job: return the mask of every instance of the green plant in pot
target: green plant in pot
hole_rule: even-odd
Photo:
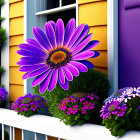
[[[101,108],[102,104],[102,103],[106,98],[108,95],[108,90],[110,87],[109,82],[105,73],[92,69],[88,69],[90,70],[86,73],[81,73],[80,76],[75,78],[69,85],[69,90],[63,90],[58,84],[51,93],[47,89],[44,94],[40,94],[38,86],[33,88],[34,90],[33,94],[36,95],[36,94],[44,97],[47,101],[49,109],[50,114],[51,114],[55,117],[61,118],[60,117],[64,114],[58,107],[61,102],[64,98],[69,97],[73,94],[76,98],[81,97],[86,95],[89,93],[93,93],[97,95],[99,97],[98,106],[96,106],[96,115],[98,119],[98,121],[94,122],[94,119],[89,121],[92,121],[90,122],[101,124],[101,119],[98,117],[100,116],[99,112]]]

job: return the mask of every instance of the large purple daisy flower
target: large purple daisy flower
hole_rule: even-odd
[[[85,59],[96,57],[100,54],[96,51],[90,50],[94,47],[98,45],[99,41],[95,40],[91,41],[92,34],[88,34],[89,30],[89,29],[88,25],[82,24],[75,28],[75,20],[71,19],[66,26],[65,30],[64,28],[64,24],[62,20],[58,19],[56,23],[52,21],[47,22],[45,25],[45,29],[46,33],[43,32],[39,27],[35,27],[34,26],[33,31],[35,38],[36,39],[27,39],[27,44],[20,44],[19,46],[20,50],[17,51],[17,53],[23,56],[19,62],[17,64],[22,66],[19,71],[26,72],[23,76],[23,80],[24,79],[35,77],[35,78],[32,83],[33,88],[34,87],[40,84],[40,93],[44,93],[47,89],[50,91],[52,91],[58,82],[60,85],[64,90],[68,90],[69,86],[69,85],[68,81],[72,81],[73,80],[73,76],[79,76],[80,71],[81,72],[87,72],[88,68],[92,68],[95,66],[90,62]]]

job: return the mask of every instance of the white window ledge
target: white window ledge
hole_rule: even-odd
[[[35,115],[28,118],[25,117],[20,115],[16,115],[18,114],[12,110],[4,109],[0,109],[0,123],[6,125],[18,128],[35,132],[43,134],[50,136],[62,138],[69,140],[104,140],[102,139],[109,140],[140,140],[140,132],[136,131],[131,131],[126,133],[123,137],[119,138],[118,138],[111,136],[110,132],[103,126],[96,125],[92,124],[85,124],[81,126],[72,126],[74,127],[67,126],[62,122],[60,122],[60,120],[56,118],[43,115]]]

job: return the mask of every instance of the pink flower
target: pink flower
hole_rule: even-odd
[[[82,114],[87,114],[87,111],[85,107],[83,107],[81,108]]]
[[[60,104],[58,105],[60,106],[58,106],[60,110],[61,110],[65,111],[67,108],[66,104],[64,103]]]
[[[72,114],[76,114],[78,110],[78,105],[73,105],[73,107],[69,107],[67,110],[67,114],[69,115]]]
[[[86,101],[84,102],[83,103],[84,107],[88,110],[91,110],[96,107],[93,106],[96,104]]]

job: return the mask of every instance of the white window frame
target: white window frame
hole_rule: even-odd
[[[111,87],[109,91],[109,95],[110,95],[117,90],[118,90],[118,0],[107,0],[107,31],[108,37],[107,41],[108,45],[108,78],[110,82]]]

